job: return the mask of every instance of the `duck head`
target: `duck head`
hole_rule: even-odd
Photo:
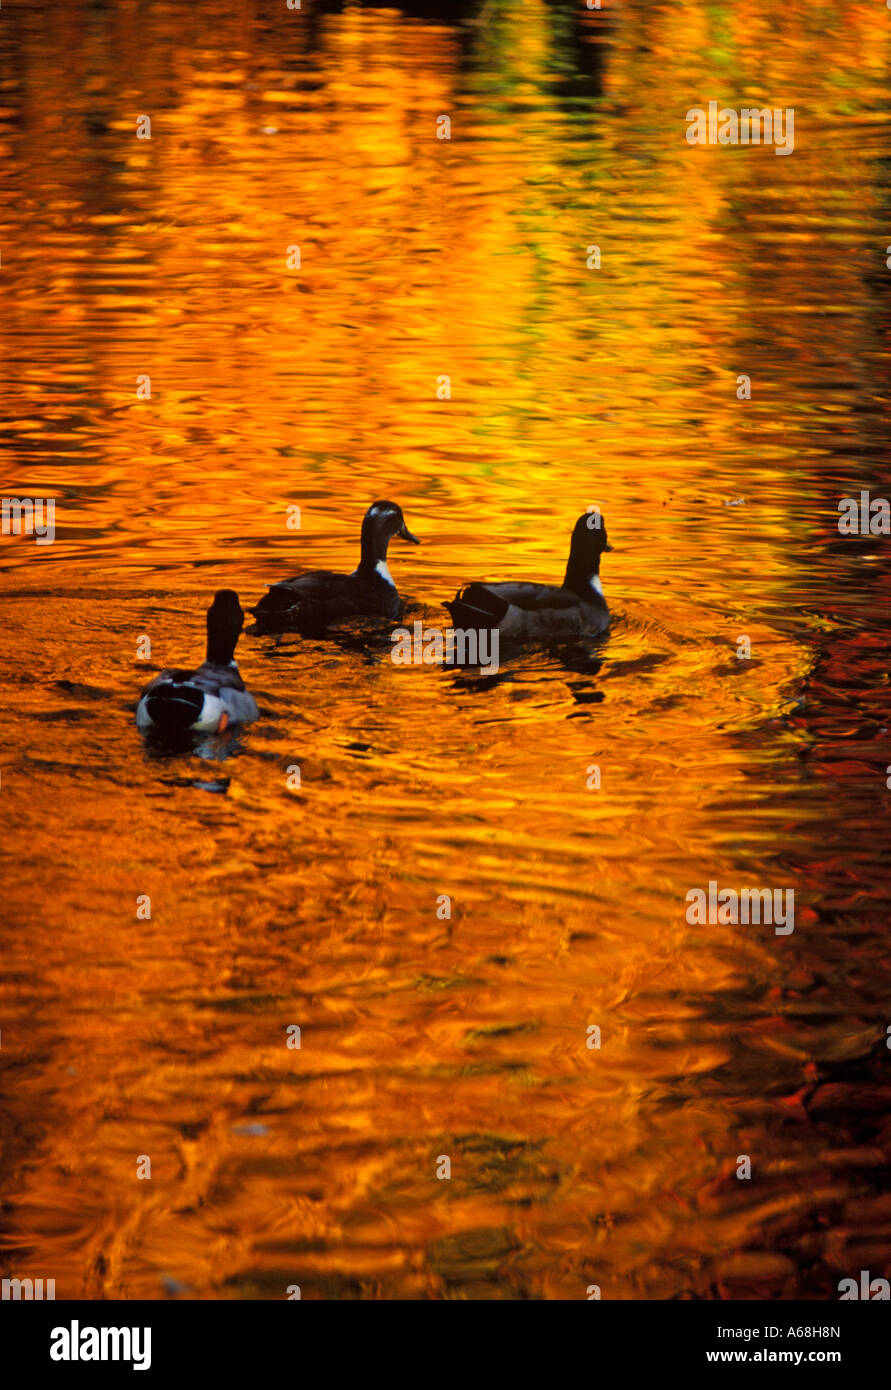
[[[419,540],[407,528],[401,508],[395,503],[383,499],[373,503],[366,513],[363,520],[361,538],[361,566],[374,568],[379,561],[386,561],[389,542],[394,536],[419,545]]]
[[[593,586],[592,581],[598,577],[601,554],[614,550],[608,542],[605,524],[598,507],[582,514],[576,522],[572,533],[570,553],[564,580],[564,587],[583,597],[589,597],[593,587],[599,592],[599,583]]]
[[[217,592],[211,605],[207,611],[207,661],[219,665],[228,665],[233,661],[234,653],[244,622],[244,614],[237,595],[233,590],[224,589]]]

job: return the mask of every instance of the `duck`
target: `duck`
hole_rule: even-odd
[[[612,551],[599,509],[595,508],[582,514],[574,525],[565,575],[561,585],[516,581],[490,583],[472,582],[457,592],[454,600],[445,604],[457,629],[496,629],[505,640],[529,640],[597,635],[609,627],[610,617],[599,574],[601,554]]]
[[[369,507],[362,521],[359,565],[350,575],[326,571],[313,571],[267,586],[268,592],[252,610],[256,619],[258,632],[296,631],[306,634],[321,632],[341,619],[357,615],[370,615],[393,620],[400,613],[401,601],[387,564],[388,543],[395,536],[416,545],[421,543],[408,529],[399,504],[380,499]]]
[[[137,707],[136,722],[143,731],[219,733],[231,725],[247,723],[258,718],[259,709],[253,696],[247,691],[234,658],[234,652],[244,624],[244,613],[237,594],[233,590],[224,589],[217,592],[207,612],[207,644],[205,661],[195,669],[169,669],[161,671],[143,691]]]

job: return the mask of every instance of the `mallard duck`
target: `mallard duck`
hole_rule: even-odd
[[[370,615],[388,619],[397,618],[401,606],[399,596],[387,566],[388,544],[394,536],[415,544],[420,542],[407,528],[401,508],[395,503],[383,500],[372,503],[362,522],[360,562],[355,571],[350,574],[321,571],[308,572],[269,586],[269,591],[252,610],[257,620],[257,630],[261,632],[295,631],[316,634],[341,619],[356,615]]]
[[[237,595],[233,590],[219,590],[207,612],[207,637],[206,660],[193,670],[174,669],[161,671],[144,690],[137,706],[136,721],[141,729],[171,733],[189,730],[197,732],[221,732],[232,724],[249,722],[257,718],[259,711],[255,700],[246,689],[234,659],[234,651],[244,623],[244,614]]]
[[[609,627],[610,617],[599,576],[600,558],[603,552],[613,550],[598,510],[579,516],[573,530],[569,558],[562,586],[519,581],[488,583],[474,582],[460,590],[453,601],[445,604],[457,629],[497,629],[504,639],[542,639],[597,634]]]

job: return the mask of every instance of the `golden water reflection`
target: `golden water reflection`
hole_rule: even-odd
[[[1,966],[3,1271],[56,1277],[58,1297],[280,1297],[296,1282],[306,1297],[582,1297],[593,1282],[609,1297],[832,1297],[839,1277],[887,1271],[890,1138],[882,1054],[888,995],[886,794],[888,561],[877,547],[840,548],[833,521],[838,496],[880,483],[887,428],[887,22],[877,5],[637,3],[593,12],[535,1],[460,7],[459,19],[305,3],[300,16],[257,4],[31,5],[3,34],[2,401],[4,494],[57,496],[55,545],[3,538],[5,749],[1,763],[5,905]],[[243,637],[238,659],[264,717],[214,758],[150,758],[134,731],[131,706],[147,675],[135,643],[149,633],[155,666],[198,656],[208,596],[225,584],[253,602],[265,583],[304,567],[351,567],[363,508],[377,495],[398,498],[423,546],[390,553],[410,614],[446,620],[440,605],[466,577],[560,578],[572,521],[589,502],[601,505],[616,549],[603,564],[615,624],[608,642],[587,652],[526,654],[491,679],[391,664],[385,639],[366,648]],[[713,97],[732,103],[796,106],[795,155],[686,146],[685,110]],[[685,892],[709,882],[795,886],[796,933],[687,926]],[[152,114],[152,141],[134,138],[139,114]],[[752,1183],[735,1178],[741,1153],[752,1155]],[[451,113],[452,140],[434,138],[441,113]]]

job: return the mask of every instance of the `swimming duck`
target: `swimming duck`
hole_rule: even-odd
[[[397,617],[400,610],[400,599],[386,562],[389,542],[395,536],[417,545],[419,540],[407,529],[401,508],[395,503],[382,500],[372,503],[362,522],[360,562],[353,574],[342,574],[326,571],[312,571],[269,586],[269,591],[253,609],[259,632],[294,630],[304,633],[320,632],[335,621],[354,615],[372,615],[390,619]]]
[[[609,626],[610,617],[599,576],[600,558],[603,552],[612,550],[599,511],[582,513],[573,529],[569,558],[562,586],[525,582],[471,583],[458,593],[453,601],[445,604],[457,629],[497,629],[504,639],[536,639],[598,634]]]
[[[233,590],[219,590],[207,612],[207,652],[205,661],[195,670],[170,669],[160,672],[145,689],[137,706],[136,719],[140,729],[154,729],[169,733],[191,730],[197,732],[221,732],[231,724],[248,722],[257,718],[260,713],[255,700],[246,690],[234,659],[234,651],[244,623],[244,614],[237,595]]]

